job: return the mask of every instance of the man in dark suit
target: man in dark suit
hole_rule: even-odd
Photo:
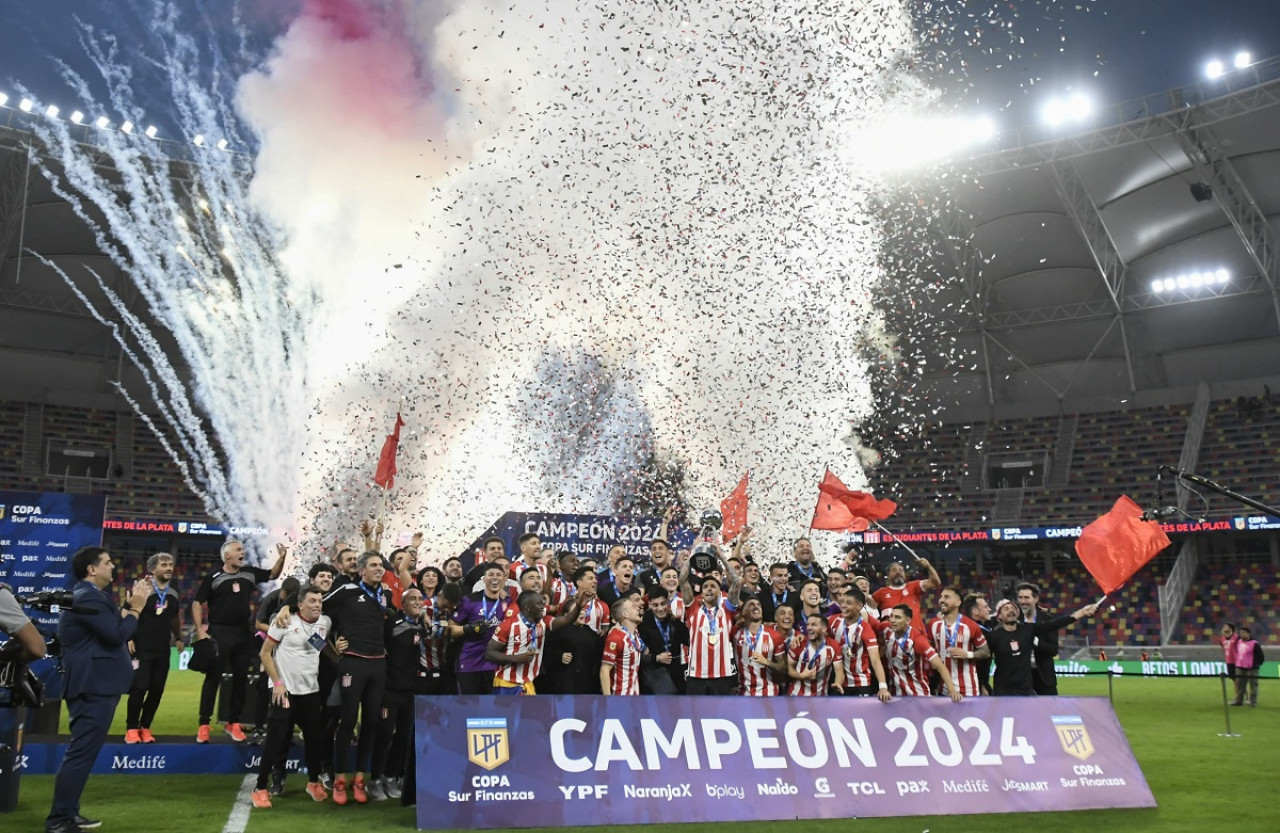
[[[1037,631],[1033,644],[1032,664],[1034,690],[1038,696],[1054,696],[1058,694],[1054,662],[1059,652],[1059,642],[1057,628],[1046,632]],[[1017,603],[1021,612],[1021,621],[1034,624],[1041,620],[1056,618],[1055,614],[1039,606],[1040,596],[1040,588],[1035,583],[1023,582],[1015,587]]]
[[[46,833],[75,833],[100,826],[99,822],[80,815],[80,798],[90,773],[105,740],[120,697],[130,689],[133,673],[128,644],[136,629],[140,612],[148,597],[148,585],[143,580],[134,583],[125,609],[122,613],[106,589],[112,581],[114,566],[109,553],[100,547],[84,547],[72,557],[72,570],[77,582],[73,589],[73,606],[62,611],[57,632],[63,645],[64,695],[68,711],[71,739],[56,776],[51,810],[46,822]]]

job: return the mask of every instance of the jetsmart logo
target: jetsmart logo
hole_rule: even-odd
[[[166,759],[164,755],[136,756],[118,755],[113,757],[112,770],[131,770],[166,769]]]

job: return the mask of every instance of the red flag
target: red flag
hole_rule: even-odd
[[[1106,594],[1110,594],[1165,548],[1170,545],[1170,541],[1158,523],[1141,520],[1142,508],[1129,497],[1121,496],[1110,511],[1085,527],[1076,544],[1076,550],[1083,564]]]
[[[866,530],[869,526],[867,518],[856,515],[843,500],[847,496],[853,494],[828,468],[819,487],[820,494],[810,526],[813,529],[853,532]]]
[[[723,540],[728,541],[736,537],[747,524],[748,498],[747,493],[749,473],[742,476],[742,478],[730,495],[721,502],[721,512],[723,520],[722,531]]]
[[[406,425],[398,412],[393,433],[386,436],[379,458],[374,480],[377,484],[385,489],[391,489],[394,484],[394,477],[397,473],[396,460],[401,427]]]

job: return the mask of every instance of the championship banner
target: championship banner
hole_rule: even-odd
[[[101,546],[106,496],[57,493],[0,491],[0,553],[4,558],[0,579],[13,587],[15,593],[22,595],[48,590],[69,588],[72,584],[70,558],[80,547],[92,545]],[[27,611],[37,625],[47,628],[57,628],[58,614]]]
[[[1154,799],[1107,698],[975,698],[956,705],[943,698],[899,698],[886,705],[872,698],[758,698],[550,696],[522,697],[474,696],[416,699],[418,829],[504,828],[1023,812],[1156,806]]]
[[[506,512],[471,545],[469,552],[481,551],[485,539],[496,536],[502,539],[509,554],[519,553],[518,538],[527,533],[537,533],[543,548],[566,549],[581,557],[603,558],[614,544],[624,546],[629,557],[648,559],[649,543],[658,536],[662,522],[660,518],[587,515],[556,513],[530,513]],[[670,543],[675,548],[690,546],[695,536],[695,531],[673,527],[669,531]]]

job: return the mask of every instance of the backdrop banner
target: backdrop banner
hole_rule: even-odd
[[[940,815],[1156,806],[1155,801],[1106,697],[975,698],[956,705],[943,698],[899,698],[886,705],[869,698],[759,698],[548,696],[525,697],[475,696],[416,699],[418,829],[447,829]]]

